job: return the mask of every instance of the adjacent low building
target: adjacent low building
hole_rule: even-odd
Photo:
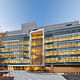
[[[35,22],[28,23],[22,24],[22,26],[21,30],[11,31],[7,33],[7,37],[4,38],[2,42],[2,45],[0,49],[0,66],[3,67],[4,70],[11,70],[9,71],[18,70],[26,70],[24,71],[31,70],[42,70],[44,68],[52,72],[80,72],[80,25],[78,21],[73,21],[75,22],[70,22],[61,24],[51,25],[39,27],[35,24]]]

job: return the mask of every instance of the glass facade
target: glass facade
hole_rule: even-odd
[[[80,65],[80,26],[76,26],[75,24],[75,27],[70,27],[72,26],[68,27],[64,28],[64,27],[61,29],[50,30],[40,29],[29,32],[29,35],[20,35],[12,36],[12,38],[11,39],[2,41],[2,47],[0,49],[0,66],[4,66],[5,67],[9,66],[10,68],[10,70],[36,70],[41,69],[41,66],[45,66],[58,65]],[[13,38],[14,36],[14,40]]]
[[[45,59],[45,64],[48,65],[53,65],[51,64],[56,65],[65,65],[63,64],[68,65],[79,65],[80,63],[80,27],[79,26],[77,27],[67,28],[63,29],[55,30],[45,32],[45,56],[46,54]]]
[[[44,36],[43,33],[44,35],[43,30],[39,30],[37,31],[32,31],[30,37],[31,35],[31,40],[30,38],[31,42],[30,40],[31,44],[30,43],[31,46],[30,48],[31,52],[30,50],[31,63],[33,65],[43,65],[43,52],[44,54],[43,49],[43,40]]]
[[[0,49],[0,56],[1,62],[0,60],[0,65],[4,66],[4,67],[9,65],[12,66],[17,65],[15,66],[22,65],[29,65],[30,64],[29,51],[29,38],[27,35],[26,38],[25,36],[23,40],[11,40],[3,41],[2,43],[2,47]],[[22,38],[18,36],[17,36],[17,38]]]

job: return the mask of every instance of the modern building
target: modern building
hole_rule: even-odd
[[[0,49],[0,66],[3,67],[4,70],[8,70],[7,69],[12,71],[15,70],[41,70],[45,68],[47,70],[54,72],[80,72],[80,25],[78,21],[73,21],[75,22],[69,22],[61,24],[51,25],[46,26],[38,27],[37,26],[34,22],[22,24],[21,30],[11,31],[10,30],[7,34],[7,37],[4,38],[2,42],[2,47]]]

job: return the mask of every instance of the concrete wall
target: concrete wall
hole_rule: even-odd
[[[24,33],[28,33],[34,29],[37,29],[37,26],[35,22],[32,22],[28,23],[22,24],[22,32]]]

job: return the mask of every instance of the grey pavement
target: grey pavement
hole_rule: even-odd
[[[11,71],[10,74],[10,76],[14,76],[14,80],[66,80],[64,77],[58,74],[50,73],[31,73],[24,71]]]

